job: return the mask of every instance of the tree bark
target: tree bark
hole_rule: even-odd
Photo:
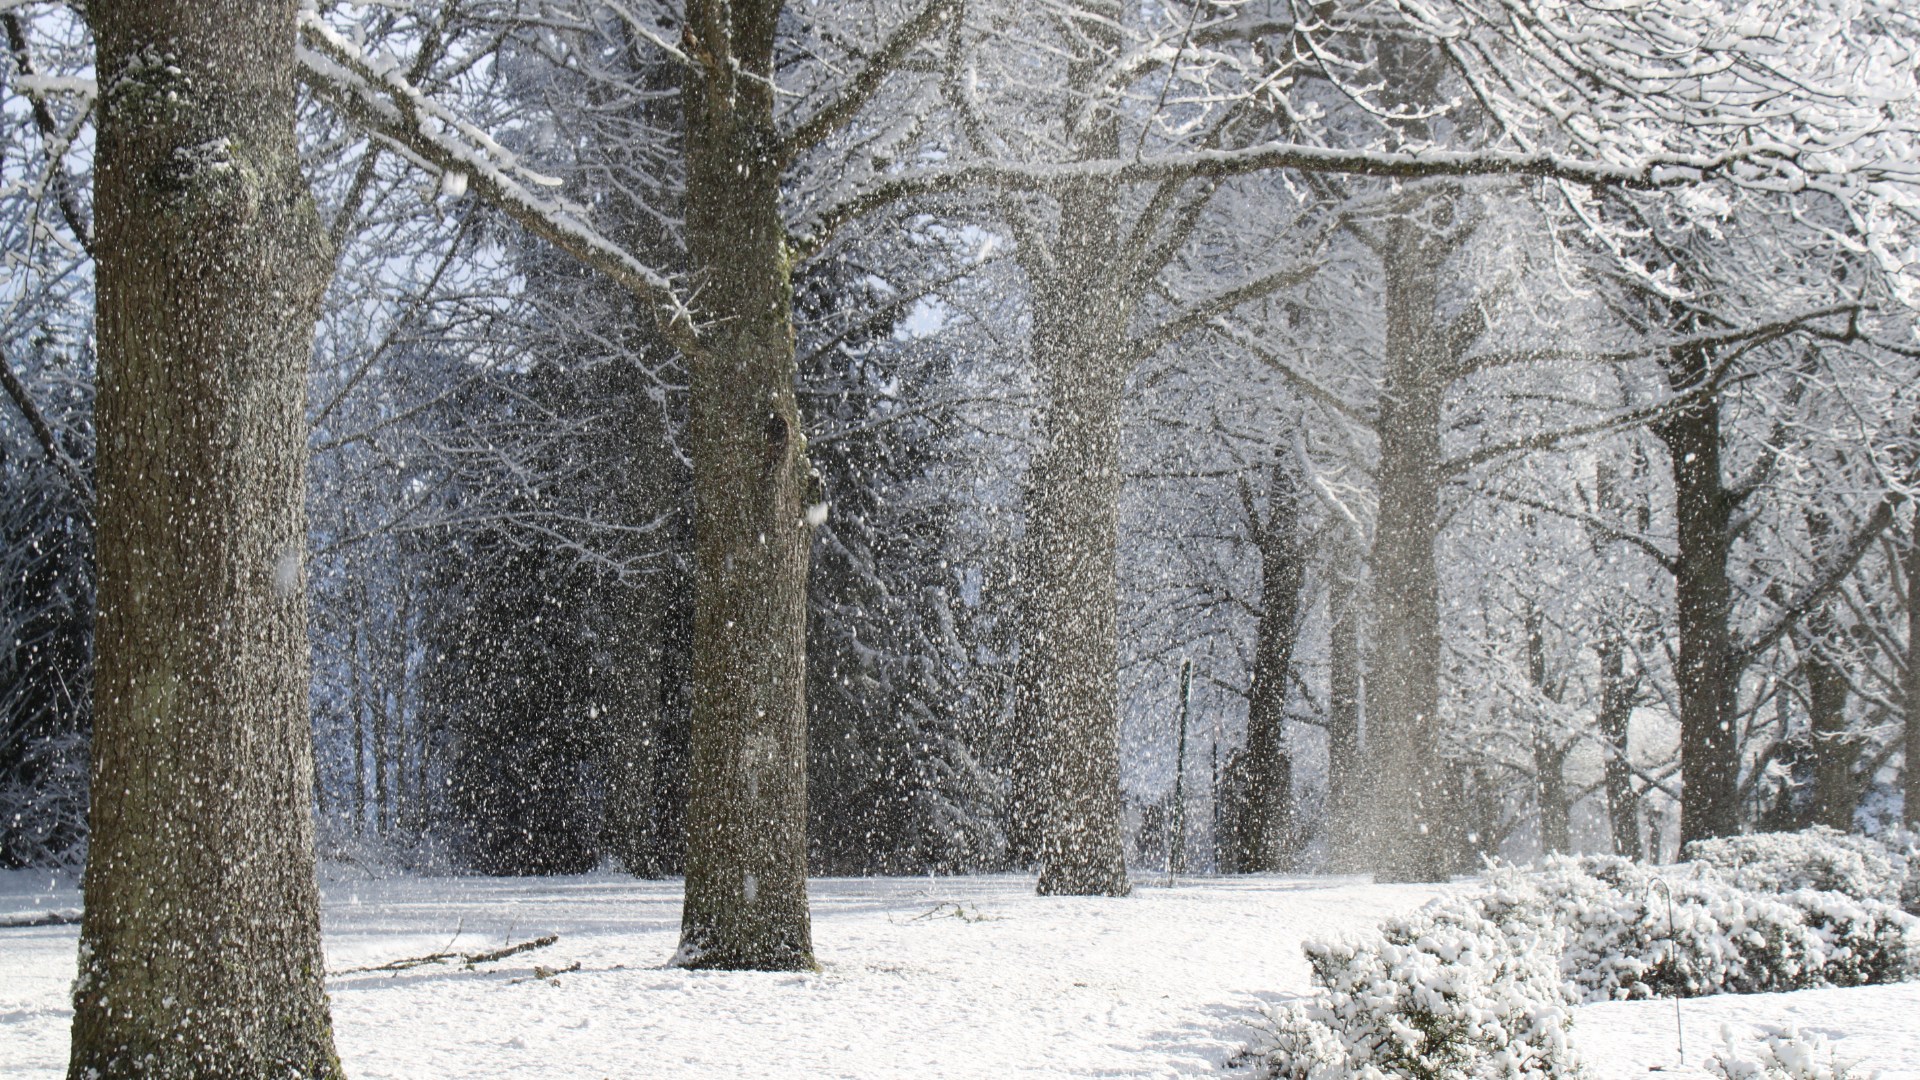
[[[1387,369],[1378,422],[1379,454],[1376,476],[1380,500],[1372,558],[1376,622],[1369,676],[1368,745],[1373,784],[1370,830],[1371,860],[1382,880],[1443,881],[1454,868],[1460,817],[1448,793],[1457,787],[1439,753],[1439,609],[1435,542],[1438,530],[1444,353],[1436,318],[1440,266],[1447,253],[1422,233],[1426,226],[1402,216],[1389,224],[1383,257],[1386,269]]]
[[[1118,746],[1116,564],[1119,485],[1118,422],[1121,380],[1076,363],[1044,365],[1042,373],[1044,443],[1031,468],[1031,516],[1027,522],[1028,574],[1021,660],[1030,709],[1029,756],[1020,769],[1039,794],[1027,801],[1036,817],[1041,894],[1123,895],[1129,891],[1122,844]],[[1073,356],[1086,343],[1065,343]]]
[[[1137,288],[1123,271],[1132,253],[1121,250],[1120,185],[1104,179],[1067,182],[1048,192],[1058,209],[1058,223],[1050,237],[1031,224],[1017,231],[1031,295],[1031,348],[1040,403],[1036,418],[1037,447],[1029,468],[1021,565],[1025,588],[1020,615],[1020,663],[1016,673],[1013,844],[1016,854],[1031,846],[1042,894],[1123,895],[1131,890],[1125,867],[1119,770],[1117,575],[1120,411],[1127,372],[1126,335]],[[1119,114],[1107,103],[1087,109],[1087,98],[1097,99],[1120,47],[1118,6],[1085,1],[1065,79],[1072,90],[1063,121],[1067,141],[1082,157],[1107,158],[1119,153]]]
[[[1248,780],[1236,869],[1242,872],[1278,872],[1286,867],[1292,839],[1291,760],[1284,747],[1284,709],[1305,581],[1304,547],[1298,519],[1302,485],[1285,450],[1270,470],[1268,506],[1264,522],[1257,517],[1250,497],[1243,497],[1262,566],[1261,607],[1256,629],[1255,651],[1248,701],[1247,764]]]
[[[1738,797],[1739,749],[1734,724],[1735,671],[1729,625],[1733,593],[1727,570],[1733,500],[1725,485],[1721,463],[1720,406],[1717,395],[1708,391],[1661,421],[1654,430],[1667,447],[1674,492],[1677,531],[1675,585],[1677,621],[1677,674],[1683,786],[1681,804],[1681,842],[1731,835],[1739,830]],[[1674,392],[1696,390],[1710,377],[1710,358],[1704,349],[1689,349],[1671,360],[1668,379]]]
[[[1847,706],[1851,691],[1845,674],[1834,661],[1819,651],[1817,643],[1802,663],[1802,672],[1807,684],[1811,742],[1814,760],[1814,795],[1812,811],[1813,822],[1842,831],[1851,831],[1858,797],[1853,778],[1853,766],[1858,747],[1848,731]]]
[[[1569,806],[1564,770],[1565,759],[1571,744],[1556,745],[1544,717],[1535,720],[1532,748],[1536,783],[1536,800],[1543,853],[1564,853],[1571,847],[1570,836]],[[1529,682],[1543,700],[1552,700],[1555,696],[1548,684],[1545,649],[1544,618],[1537,605],[1529,598],[1525,614]]]
[[[624,587],[617,635],[612,645],[616,658],[605,720],[604,768],[606,780],[606,849],[626,871],[637,876],[654,876],[660,872],[658,847],[653,827],[658,758],[656,739],[659,725],[664,654],[664,591],[651,580]]]
[[[1121,189],[1111,181],[1077,181],[1051,191],[1059,221],[1050,238],[1028,226],[1019,257],[1031,285],[1031,347],[1040,402],[1036,420],[1038,446],[1029,468],[1021,568],[1025,577],[1016,690],[1015,843],[1033,845],[1041,894],[1123,895],[1130,891],[1125,865],[1119,780],[1117,581],[1120,410],[1126,373],[1123,354],[1134,291],[1119,270],[1125,263],[1117,212]],[[1067,85],[1094,94],[1120,45],[1110,9],[1090,3],[1079,52],[1067,65]],[[1119,152],[1118,117],[1110,107],[1081,112],[1084,103],[1075,98],[1064,121],[1070,142],[1084,156],[1103,157]]]
[[[686,888],[678,964],[732,969],[801,970],[813,968],[806,881],[806,730],[804,649],[810,506],[821,498],[811,474],[796,404],[791,265],[780,208],[782,142],[774,121],[773,53],[781,4],[773,0],[689,0],[684,37],[692,63],[683,82],[687,185],[686,233],[702,347],[691,359],[690,450],[696,480],[694,678]]]
[[[1836,644],[1840,632],[1831,612],[1823,602],[1804,617],[1804,633],[1800,635],[1802,656],[1801,670],[1808,692],[1809,731],[1814,771],[1811,816],[1814,822],[1845,832],[1851,830],[1858,798],[1852,772],[1859,745],[1848,732],[1847,707],[1851,691],[1847,676],[1829,649]],[[1811,507],[1804,514],[1817,565],[1827,562],[1827,549],[1833,546],[1834,524],[1828,513]]]
[[[1903,817],[1910,827],[1920,828],[1920,504],[1912,512],[1903,550],[1906,601],[1907,635],[1902,685],[1904,700],[1904,794]]]
[[[669,609],[678,586],[685,587],[672,538],[680,531],[675,528],[644,533],[628,540],[619,551],[631,566],[647,568],[615,584],[614,619],[610,634],[611,670],[606,673],[601,727],[606,791],[604,838],[607,850],[629,874],[653,878],[668,872],[668,854],[661,835],[661,805],[673,766],[668,750],[664,720],[669,678]],[[609,460],[619,461],[621,483],[616,505],[621,520],[634,527],[668,520],[683,528],[686,513],[684,477],[675,467],[669,416],[651,397],[652,381],[641,363],[628,361],[617,367],[612,383],[621,403],[621,422],[607,433],[598,451]]]
[[[1366,753],[1361,730],[1361,687],[1358,583],[1352,578],[1358,568],[1351,566],[1335,587],[1329,601],[1330,610],[1328,750],[1329,758],[1329,863],[1332,870],[1349,872],[1363,866],[1361,800],[1364,794],[1364,761]]]
[[[1638,801],[1633,792],[1629,732],[1633,701],[1633,683],[1625,674],[1626,644],[1611,634],[1596,648],[1601,678],[1601,696],[1598,725],[1606,749],[1603,765],[1603,781],[1614,853],[1638,860],[1642,857],[1638,816]]]
[[[328,262],[325,237],[299,173],[294,132],[294,0],[93,0],[86,13],[95,34],[101,87],[96,174],[99,390],[98,625],[91,829],[69,1075],[80,1078],[339,1077],[324,987],[314,872],[305,577],[305,376]]]
[[[352,721],[353,779],[353,810],[352,831],[357,837],[365,830],[367,798],[366,771],[366,721],[364,668],[361,651],[361,628],[365,623],[366,604],[362,602],[351,606],[349,610],[348,649],[350,690],[348,704]],[[347,596],[364,599],[364,582],[357,588],[349,588]]]

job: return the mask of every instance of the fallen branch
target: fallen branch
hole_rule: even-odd
[[[481,953],[467,954],[464,958],[466,967],[470,968],[481,963],[492,962],[521,953],[553,945],[557,940],[557,935],[551,934],[540,938],[505,947],[501,949]]]
[[[77,925],[83,920],[80,911],[49,911],[29,915],[0,917],[0,929],[21,928],[68,925]]]
[[[565,968],[551,968],[539,965],[534,966],[532,979],[541,981],[554,980],[558,975],[580,971],[583,964],[577,960]],[[509,985],[516,985],[529,981],[526,977],[522,977],[509,980]]]
[[[493,962],[518,954],[550,946],[557,942],[557,934],[550,934],[539,938],[507,946],[500,949],[466,954],[443,952],[401,959],[378,965],[348,969],[331,973],[337,975],[401,971],[436,963],[459,960],[465,969],[471,969],[480,964]]]

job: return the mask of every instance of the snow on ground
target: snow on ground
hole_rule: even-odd
[[[823,879],[811,886],[819,975],[689,972],[662,967],[675,946],[680,885],[608,875],[555,879],[400,878],[382,881],[336,881],[325,889],[324,922],[338,1045],[354,1080],[487,1077],[830,1077],[1183,1076],[1213,1074],[1246,1042],[1259,1005],[1308,989],[1301,940],[1368,928],[1435,895],[1434,887],[1370,885],[1361,879],[1257,877],[1141,885],[1123,900],[1037,898],[1030,878]],[[1920,1014],[1920,985],[1687,1002],[1688,1061],[1697,1061],[1722,1019],[1792,1021],[1845,1038],[1841,1048],[1890,1068],[1884,1079],[1920,1078],[1920,1038],[1900,1021]],[[52,1080],[64,1072],[75,928],[0,928],[0,1074],[12,1080]],[[1644,1076],[1648,1065],[1673,1061],[1671,1004],[1652,1001],[1582,1009],[1576,1032],[1600,1080]],[[441,951],[480,951],[557,932],[558,943],[469,972],[448,964],[376,973],[345,971]],[[40,875],[0,873],[0,920],[37,910],[74,908],[76,895]],[[579,970],[538,979],[533,968],[562,969],[578,963]]]
[[[1681,1062],[1679,1039],[1684,1038],[1685,1063],[1693,1067],[1724,1046],[1723,1031],[1729,1031],[1743,1045],[1755,1035],[1755,1025],[1796,1026],[1802,1033],[1818,1033],[1830,1040],[1840,1061],[1857,1061],[1861,1078],[1879,1069],[1879,1080],[1920,1080],[1920,982],[1894,985],[1750,995],[1726,995],[1681,1001],[1678,1033],[1672,1000],[1606,1003],[1587,1006],[1577,1011],[1574,1038],[1596,1080],[1647,1080],[1650,1066],[1674,1067]]]

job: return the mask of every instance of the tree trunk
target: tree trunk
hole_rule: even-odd
[[[364,668],[360,651],[361,628],[364,624],[365,603],[359,603],[350,610],[348,636],[349,679],[350,683],[349,706],[353,726],[352,743],[354,768],[352,832],[358,837],[365,829],[367,799],[366,770],[366,733],[364,679]],[[349,589],[348,596],[362,596],[360,589]]]
[[[647,572],[616,584],[615,621],[611,637],[612,669],[607,673],[602,715],[603,765],[606,780],[605,847],[629,873],[650,878],[668,873],[668,859],[661,842],[661,803],[671,765],[663,721],[668,677],[669,609],[680,581],[670,530],[645,533],[627,542],[621,553],[631,564],[648,566]],[[684,481],[673,462],[670,421],[664,409],[651,398],[652,380],[642,363],[621,366],[615,382],[622,405],[622,421],[599,450],[609,459],[621,461],[623,482],[617,506],[624,522],[637,528],[656,521],[685,520]]]
[[[1254,664],[1250,683],[1247,743],[1248,786],[1241,833],[1243,846],[1237,861],[1240,872],[1277,872],[1285,868],[1292,839],[1291,760],[1284,747],[1284,709],[1305,581],[1305,559],[1298,518],[1302,484],[1284,450],[1270,472],[1268,509],[1264,523],[1256,517],[1250,494],[1243,493],[1262,569],[1262,602],[1256,629]]]
[[[1044,380],[1046,441],[1031,469],[1034,488],[1026,539],[1030,552],[1022,653],[1033,696],[1032,757],[1021,764],[1029,785],[1037,782],[1039,798],[1028,797],[1038,819],[1039,891],[1044,894],[1123,895],[1129,890],[1122,845],[1118,747],[1116,566],[1119,483],[1118,440],[1119,380],[1072,377],[1078,372],[1066,371]]]
[[[80,1078],[340,1077],[324,989],[314,874],[305,574],[306,371],[328,263],[325,238],[299,173],[294,132],[294,0],[96,0],[88,5],[101,84],[96,176],[99,391],[98,624],[91,827],[69,1075]]]
[[[1419,235],[1420,225],[1402,217],[1389,224],[1386,251],[1387,372],[1378,420],[1379,454],[1376,476],[1380,500],[1372,561],[1376,622],[1369,676],[1368,744],[1373,785],[1370,830],[1373,863],[1382,880],[1444,880],[1454,868],[1459,816],[1448,795],[1457,785],[1439,754],[1439,609],[1435,543],[1438,527],[1444,357],[1435,320],[1442,253]]]
[[[658,755],[655,736],[659,727],[664,646],[664,591],[651,580],[624,587],[618,635],[613,645],[617,658],[605,714],[604,771],[606,779],[606,848],[625,870],[637,876],[654,876],[660,872],[658,850],[652,825]]]
[[[1044,556],[1032,525],[1041,518],[1041,493],[1046,483],[1040,474],[1047,457],[1037,450],[1030,460],[1021,502],[1022,520],[1027,523],[1016,556],[1016,611],[1018,650],[1013,675],[1013,716],[1009,738],[1009,794],[1006,820],[1008,856],[1015,867],[1036,867],[1039,863],[1044,825],[1050,802],[1047,789],[1051,769],[1046,757],[1048,717],[1038,642],[1046,615],[1030,585],[1045,574]],[[1037,412],[1034,419],[1037,441],[1044,441],[1046,417]]]
[[[1902,685],[1904,700],[1904,798],[1903,817],[1910,827],[1920,828],[1920,505],[1916,505],[1912,512],[1903,552],[1906,597],[1907,635]],[[1920,882],[1920,872],[1911,877]]]
[[[1814,796],[1812,814],[1814,822],[1843,832],[1851,831],[1858,797],[1853,778],[1853,765],[1857,755],[1857,745],[1848,732],[1847,705],[1851,691],[1845,674],[1835,662],[1821,652],[1816,641],[1801,666],[1807,684],[1811,742],[1814,760]]]
[[[1327,733],[1329,761],[1328,822],[1329,869],[1346,873],[1363,866],[1361,800],[1363,793],[1365,747],[1361,735],[1361,688],[1358,585],[1353,576],[1359,568],[1349,565],[1347,573],[1338,580],[1330,597],[1329,696]]]
[[[1733,594],[1727,571],[1732,503],[1722,475],[1719,399],[1709,392],[1663,420],[1654,430],[1667,446],[1674,490],[1677,537],[1675,589],[1678,628],[1677,667],[1682,777],[1681,842],[1735,834],[1739,828],[1738,801],[1739,747],[1734,725],[1735,672],[1729,624]],[[1696,389],[1710,376],[1708,354],[1693,348],[1676,358],[1668,379],[1675,393]]]
[[[374,773],[374,836],[383,838],[388,832],[390,816],[390,794],[389,787],[391,739],[389,688],[376,681],[370,686],[373,713],[372,758]],[[368,633],[367,671],[370,681],[385,670],[378,636]]]
[[[1638,802],[1632,788],[1629,725],[1633,704],[1633,685],[1625,675],[1625,644],[1611,633],[1597,649],[1601,678],[1601,696],[1598,724],[1606,749],[1603,765],[1603,783],[1608,809],[1614,853],[1637,860],[1643,857],[1638,818]]]
[[[1809,740],[1813,766],[1813,800],[1809,808],[1811,821],[1843,832],[1851,830],[1858,794],[1854,787],[1853,768],[1859,746],[1848,730],[1847,707],[1851,691],[1847,676],[1829,649],[1838,643],[1840,630],[1825,603],[1806,614],[1799,640],[1802,659],[1800,667],[1808,692]],[[1821,509],[1809,508],[1803,513],[1817,566],[1827,561],[1835,530],[1831,517]]]
[[[796,374],[789,256],[780,209],[781,138],[774,122],[773,48],[781,4],[770,0],[689,0],[684,34],[692,63],[683,82],[687,186],[686,233],[702,347],[691,359],[689,447],[696,482],[694,680],[686,885],[679,964],[728,969],[802,970],[814,967],[806,887],[806,730],[804,650],[810,507],[822,497],[811,477],[794,391]]]
[[[1532,751],[1536,783],[1536,800],[1543,853],[1565,853],[1570,847],[1569,805],[1564,770],[1567,747],[1555,744],[1547,719],[1543,716],[1535,719]],[[1529,681],[1542,700],[1553,700],[1555,696],[1548,685],[1543,616],[1537,605],[1529,597],[1525,613]]]
[[[1016,674],[1013,848],[1033,847],[1042,894],[1123,895],[1130,890],[1125,868],[1119,771],[1117,576],[1120,408],[1126,374],[1123,353],[1136,287],[1124,273],[1134,253],[1121,250],[1120,186],[1110,181],[1065,181],[1049,192],[1058,210],[1057,225],[1049,237],[1034,223],[1019,229],[1019,256],[1031,293],[1031,348],[1040,403],[1035,422],[1037,447],[1029,468],[1021,562],[1020,663]],[[1119,114],[1108,104],[1096,104],[1122,48],[1118,5],[1082,2],[1066,69],[1068,103],[1062,120],[1067,143],[1085,159],[1112,159],[1120,150]]]

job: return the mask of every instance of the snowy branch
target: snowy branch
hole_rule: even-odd
[[[1210,177],[1225,178],[1281,169],[1404,180],[1450,177],[1521,176],[1564,180],[1584,185],[1653,188],[1683,185],[1718,175],[1740,162],[1778,155],[1779,147],[1747,148],[1718,155],[1652,155],[1633,165],[1617,165],[1542,152],[1421,150],[1417,151],[1347,150],[1292,143],[1264,143],[1240,149],[1209,149],[1132,159],[1105,159],[1050,163],[983,162],[919,170],[893,176],[818,214],[811,231],[825,235],[848,221],[892,202],[923,196],[979,190],[1044,193],[1070,184],[1097,181],[1127,184],[1154,183]]]
[[[795,129],[786,141],[783,157],[787,162],[823,141],[850,121],[879,91],[889,75],[896,71],[909,55],[955,17],[961,8],[961,0],[930,0],[926,7],[905,23],[874,53],[865,66],[849,80],[837,98],[818,109]]]
[[[670,281],[597,231],[566,203],[536,193],[532,186],[551,187],[555,181],[528,170],[504,147],[421,92],[394,66],[375,63],[310,10],[300,14],[300,76],[313,90],[368,131],[423,167],[440,174],[455,191],[470,184],[473,193],[534,234],[601,273],[647,305],[663,334],[685,353],[699,352],[700,342],[685,302]]]

